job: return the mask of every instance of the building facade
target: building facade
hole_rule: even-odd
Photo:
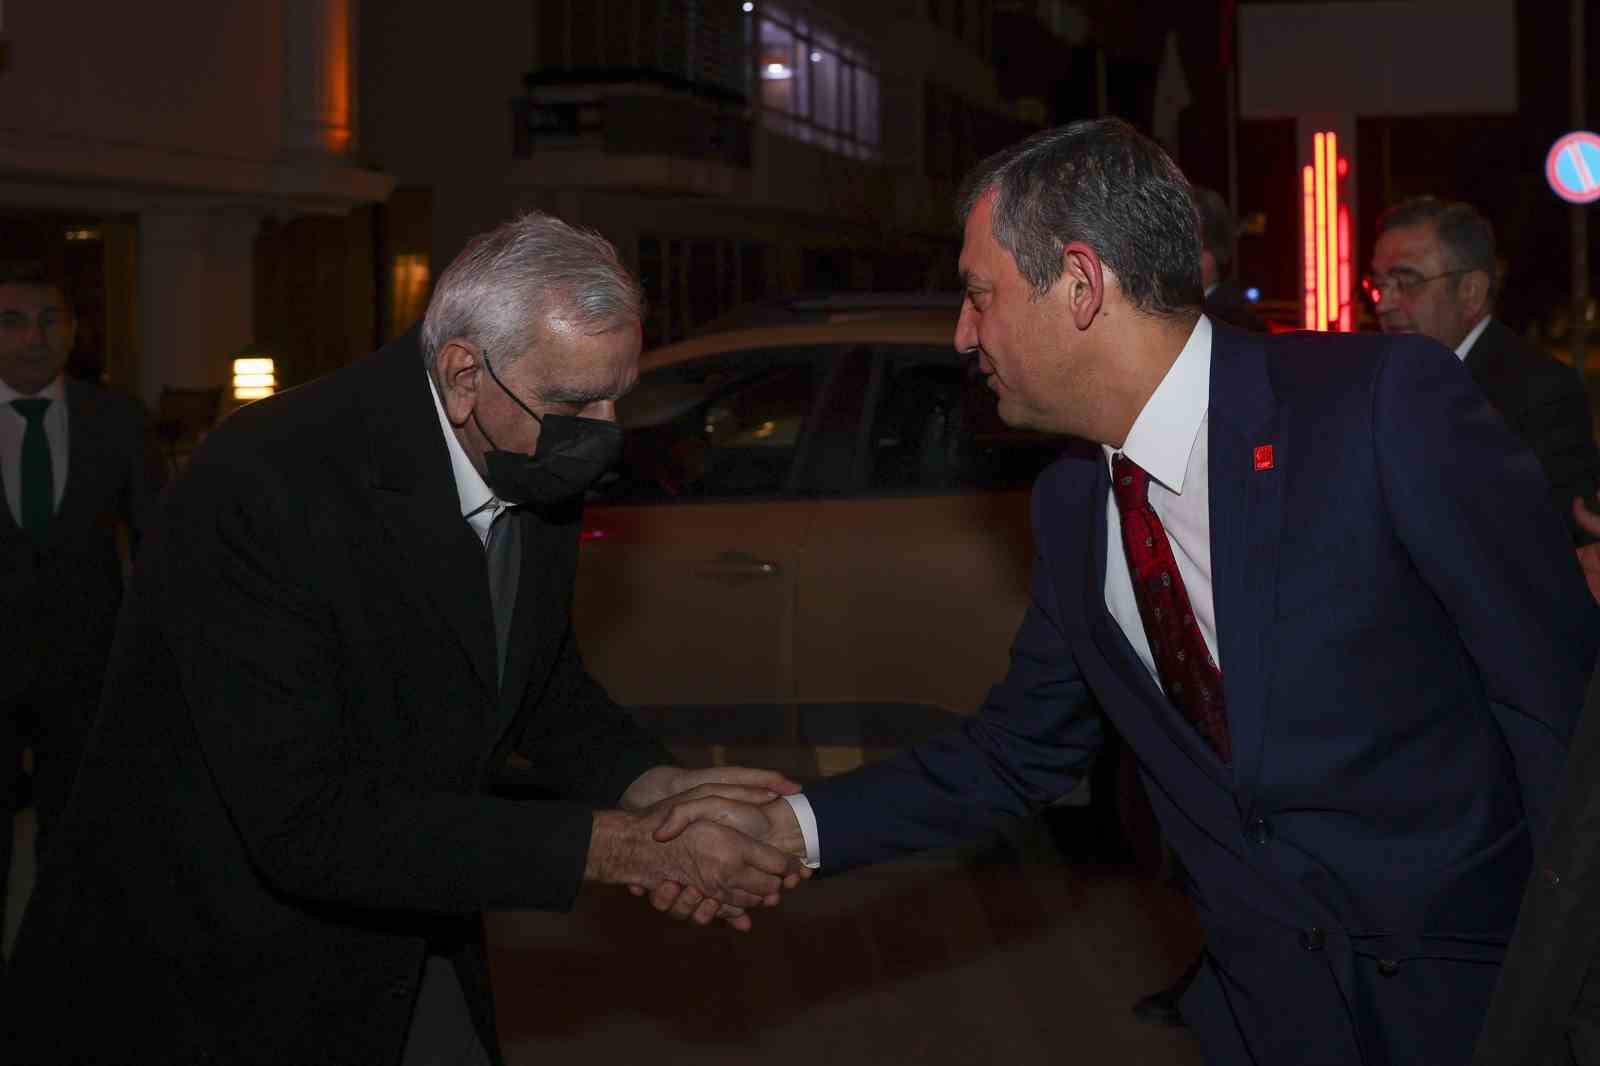
[[[187,0],[164,6],[157,26],[144,6],[66,1],[5,7],[5,57],[0,79],[8,106],[0,141],[0,257],[43,257],[68,272],[82,319],[76,369],[136,393],[155,407],[164,388],[222,386],[233,354],[249,346],[282,347],[286,379],[308,378],[372,341],[372,241],[360,216],[388,196],[393,181],[361,163],[357,118],[358,0],[270,0],[223,4]],[[281,296],[328,262],[337,262],[342,298],[317,308]]]
[[[647,341],[664,343],[745,301],[772,294],[821,289],[927,289],[954,286],[956,238],[950,207],[955,182],[972,161],[1033,129],[1000,94],[989,54],[993,4],[985,0],[887,0],[869,5],[825,0],[483,0],[443,16],[425,0],[397,0],[362,20],[362,138],[376,162],[400,184],[386,218],[396,237],[387,244],[388,326],[403,329],[429,279],[471,235],[523,208],[537,207],[604,232],[643,281],[650,301]]]

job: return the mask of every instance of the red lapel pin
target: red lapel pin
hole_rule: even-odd
[[[1253,451],[1254,468],[1257,472],[1274,469],[1274,450],[1272,444],[1263,444],[1255,447]]]

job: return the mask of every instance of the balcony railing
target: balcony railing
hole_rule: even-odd
[[[751,164],[750,121],[741,102],[726,94],[690,86],[657,72],[623,70],[583,72],[583,77],[572,77],[578,72],[562,72],[560,79],[544,80],[529,76],[530,94],[512,103],[514,154],[520,158],[578,147],[618,155],[653,155],[715,163],[747,170]]]

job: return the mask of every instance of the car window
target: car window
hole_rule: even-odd
[[[618,403],[618,420],[625,431],[624,455],[619,467],[590,494],[593,502],[622,503],[739,497],[770,497],[784,492],[816,398],[817,383],[823,371],[817,350],[788,348],[730,353],[661,369],[642,376],[635,388]]]
[[[997,414],[995,398],[970,359],[944,347],[904,345],[885,348],[885,369],[872,422],[870,484],[873,491],[919,493],[1028,488],[1041,470],[1062,452],[1065,438],[1007,427]]]

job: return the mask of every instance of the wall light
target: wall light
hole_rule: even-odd
[[[236,400],[245,401],[254,400],[274,395],[277,386],[274,360],[266,357],[243,357],[233,360],[233,395]]]

